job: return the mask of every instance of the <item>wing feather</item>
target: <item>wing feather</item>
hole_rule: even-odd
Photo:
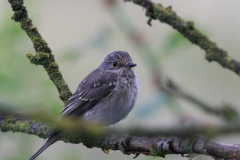
[[[61,119],[69,115],[73,115],[78,116],[82,115],[85,112],[93,107],[99,102],[103,99],[109,97],[113,91],[115,87],[116,86],[111,84],[116,84],[117,80],[117,74],[108,72],[107,74],[102,73],[97,69],[90,73],[79,85],[77,90],[76,91],[69,100],[64,107],[62,112],[60,116]]]

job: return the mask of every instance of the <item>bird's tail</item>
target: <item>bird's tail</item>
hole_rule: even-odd
[[[48,138],[48,139],[42,147],[28,160],[33,160],[47,148],[52,144],[56,142],[59,138],[60,136],[60,132],[55,130],[49,134],[47,138]]]

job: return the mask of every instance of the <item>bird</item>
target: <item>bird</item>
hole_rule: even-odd
[[[96,125],[100,125],[105,127],[114,125],[119,122],[126,118],[131,111],[135,105],[138,96],[139,90],[139,82],[137,78],[136,74],[132,68],[138,65],[134,63],[128,52],[122,51],[115,51],[108,54],[104,59],[100,66],[94,70],[83,79],[78,86],[76,91],[69,99],[69,100],[65,105],[59,117],[61,121],[69,117],[79,117],[83,121],[90,121]],[[33,160],[47,148],[54,143],[60,139],[63,135],[61,131],[56,128],[46,137],[47,141],[43,145],[29,160]]]

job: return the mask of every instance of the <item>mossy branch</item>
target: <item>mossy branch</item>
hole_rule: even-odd
[[[139,5],[145,8],[146,10],[146,16],[148,16],[149,17],[148,24],[151,25],[151,20],[154,19],[160,20],[161,22],[169,24],[171,26],[179,32],[190,41],[194,44],[198,45],[199,47],[203,49],[206,53],[205,57],[209,62],[214,61],[218,62],[221,66],[229,69],[234,72],[239,76],[240,74],[240,63],[235,60],[234,60],[228,56],[226,51],[222,49],[219,48],[216,43],[209,40],[207,36],[203,35],[200,31],[195,28],[194,23],[193,21],[186,21],[182,18],[177,15],[175,11],[173,11],[171,7],[164,8],[161,4],[157,4],[152,2],[149,0],[132,0],[133,2],[134,3]],[[130,0],[123,0],[126,1],[132,1]]]
[[[14,12],[15,12],[12,18],[15,22],[19,22],[21,27],[27,34],[33,43],[34,48],[36,52],[37,52],[35,56],[31,55],[31,53],[28,53],[27,56],[31,63],[38,65],[42,65],[44,67],[48,74],[50,78],[53,82],[57,88],[60,96],[59,96],[61,100],[65,103],[66,103],[72,94],[68,86],[65,82],[59,69],[58,65],[55,61],[54,57],[51,50],[46,42],[42,37],[35,26],[33,25],[32,21],[28,16],[27,10],[26,9],[23,3],[23,0],[8,0],[11,5]]]
[[[91,127],[86,126],[79,129],[79,125],[78,128],[75,128],[73,136],[67,136],[60,140],[69,143],[83,143],[86,147],[91,148],[95,147],[104,149],[119,150],[128,155],[133,154],[136,156],[142,154],[150,156],[156,156],[163,157],[168,154],[189,154],[190,157],[199,154],[209,155],[213,157],[229,159],[239,159],[240,147],[239,145],[229,145],[207,140],[207,139],[197,136],[188,136],[180,138],[160,138],[160,134],[153,136],[147,136],[142,132],[147,129],[135,130],[129,135],[111,131],[107,131],[104,133],[100,130],[95,130]],[[10,116],[6,116],[0,115],[0,128],[2,132],[10,131],[36,135],[42,138],[46,138],[49,133],[54,129],[53,125],[48,125],[36,120],[29,119],[23,116],[13,114]],[[179,133],[190,133],[185,128],[186,132],[179,131]],[[177,133],[175,129],[167,131]],[[140,134],[142,136],[135,136]],[[191,130],[195,132],[195,129]],[[155,133],[150,131],[149,133]],[[209,131],[212,132],[213,130]]]

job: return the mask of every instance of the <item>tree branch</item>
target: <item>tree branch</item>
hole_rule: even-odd
[[[99,130],[94,130],[93,127],[85,126],[78,125],[74,130],[74,135],[65,137],[61,140],[68,143],[83,143],[86,147],[91,148],[95,147],[105,149],[117,150],[121,150],[125,154],[136,154],[136,156],[142,154],[152,156],[158,156],[163,157],[168,154],[202,154],[211,156],[219,158],[234,159],[239,159],[240,145],[233,145],[223,144],[205,139],[198,136],[188,136],[192,133],[201,132],[207,128],[209,133],[219,133],[210,127],[202,128],[196,129],[198,128],[192,129],[189,133],[189,129],[171,129],[167,131],[162,131],[158,130],[158,132],[151,130],[143,129],[145,128],[134,129],[130,131],[130,135],[123,134],[117,133],[120,131],[107,130],[103,132]],[[49,125],[42,123],[38,121],[29,119],[23,116],[16,115],[10,116],[5,116],[0,115],[0,127],[2,132],[12,131],[15,132],[19,132],[36,135],[42,138],[46,138],[48,134],[52,131],[54,125]],[[180,135],[184,134],[185,132],[185,137],[179,138],[159,138],[159,135]],[[239,132],[240,130],[239,125],[237,131],[235,125],[234,130],[230,130],[230,131]],[[229,132],[229,127],[227,130],[225,127],[225,133]],[[219,131],[223,132],[223,129],[219,129]],[[73,131],[73,128],[69,128]],[[150,135],[148,137],[145,135]],[[65,127],[69,127],[66,125]],[[142,136],[135,136],[140,135]]]
[[[211,41],[198,30],[194,27],[194,22],[192,21],[186,21],[182,18],[177,15],[171,8],[171,7],[164,8],[161,4],[157,4],[152,2],[149,0],[132,0],[133,2],[134,3],[139,5],[145,8],[146,10],[146,16],[148,16],[149,17],[148,24],[151,25],[151,20],[154,19],[160,20],[161,22],[169,24],[171,26],[179,32],[190,41],[195,44],[197,45],[204,50],[205,50],[206,54],[205,58],[209,61],[209,62],[214,61],[218,62],[221,66],[229,69],[234,72],[238,75],[240,75],[240,63],[235,60],[234,60],[228,56],[226,51],[222,49],[219,48],[216,43]],[[132,1],[130,0],[123,0],[126,1]]]
[[[169,78],[167,82],[165,85],[161,85],[160,88],[165,92],[171,95],[179,97],[184,99],[192,103],[196,104],[196,106],[200,106],[197,108],[199,108],[206,112],[206,113],[216,115],[227,121],[237,122],[240,118],[238,113],[232,106],[228,105],[224,105],[220,107],[214,108],[214,107],[209,105],[205,102],[200,100],[188,93],[183,90],[175,84],[175,82],[170,79]]]
[[[72,94],[68,86],[65,82],[59,69],[58,64],[55,62],[54,55],[50,53],[52,52],[50,48],[48,46],[46,42],[42,37],[35,26],[33,25],[32,21],[28,16],[27,10],[26,9],[23,3],[23,0],[8,0],[14,12],[15,12],[12,18],[15,22],[19,22],[21,27],[27,34],[33,43],[36,54],[35,56],[31,55],[31,53],[28,53],[27,56],[31,63],[38,65],[42,65],[44,67],[53,83],[54,83],[58,90],[60,99],[65,103],[66,103],[71,96]]]

